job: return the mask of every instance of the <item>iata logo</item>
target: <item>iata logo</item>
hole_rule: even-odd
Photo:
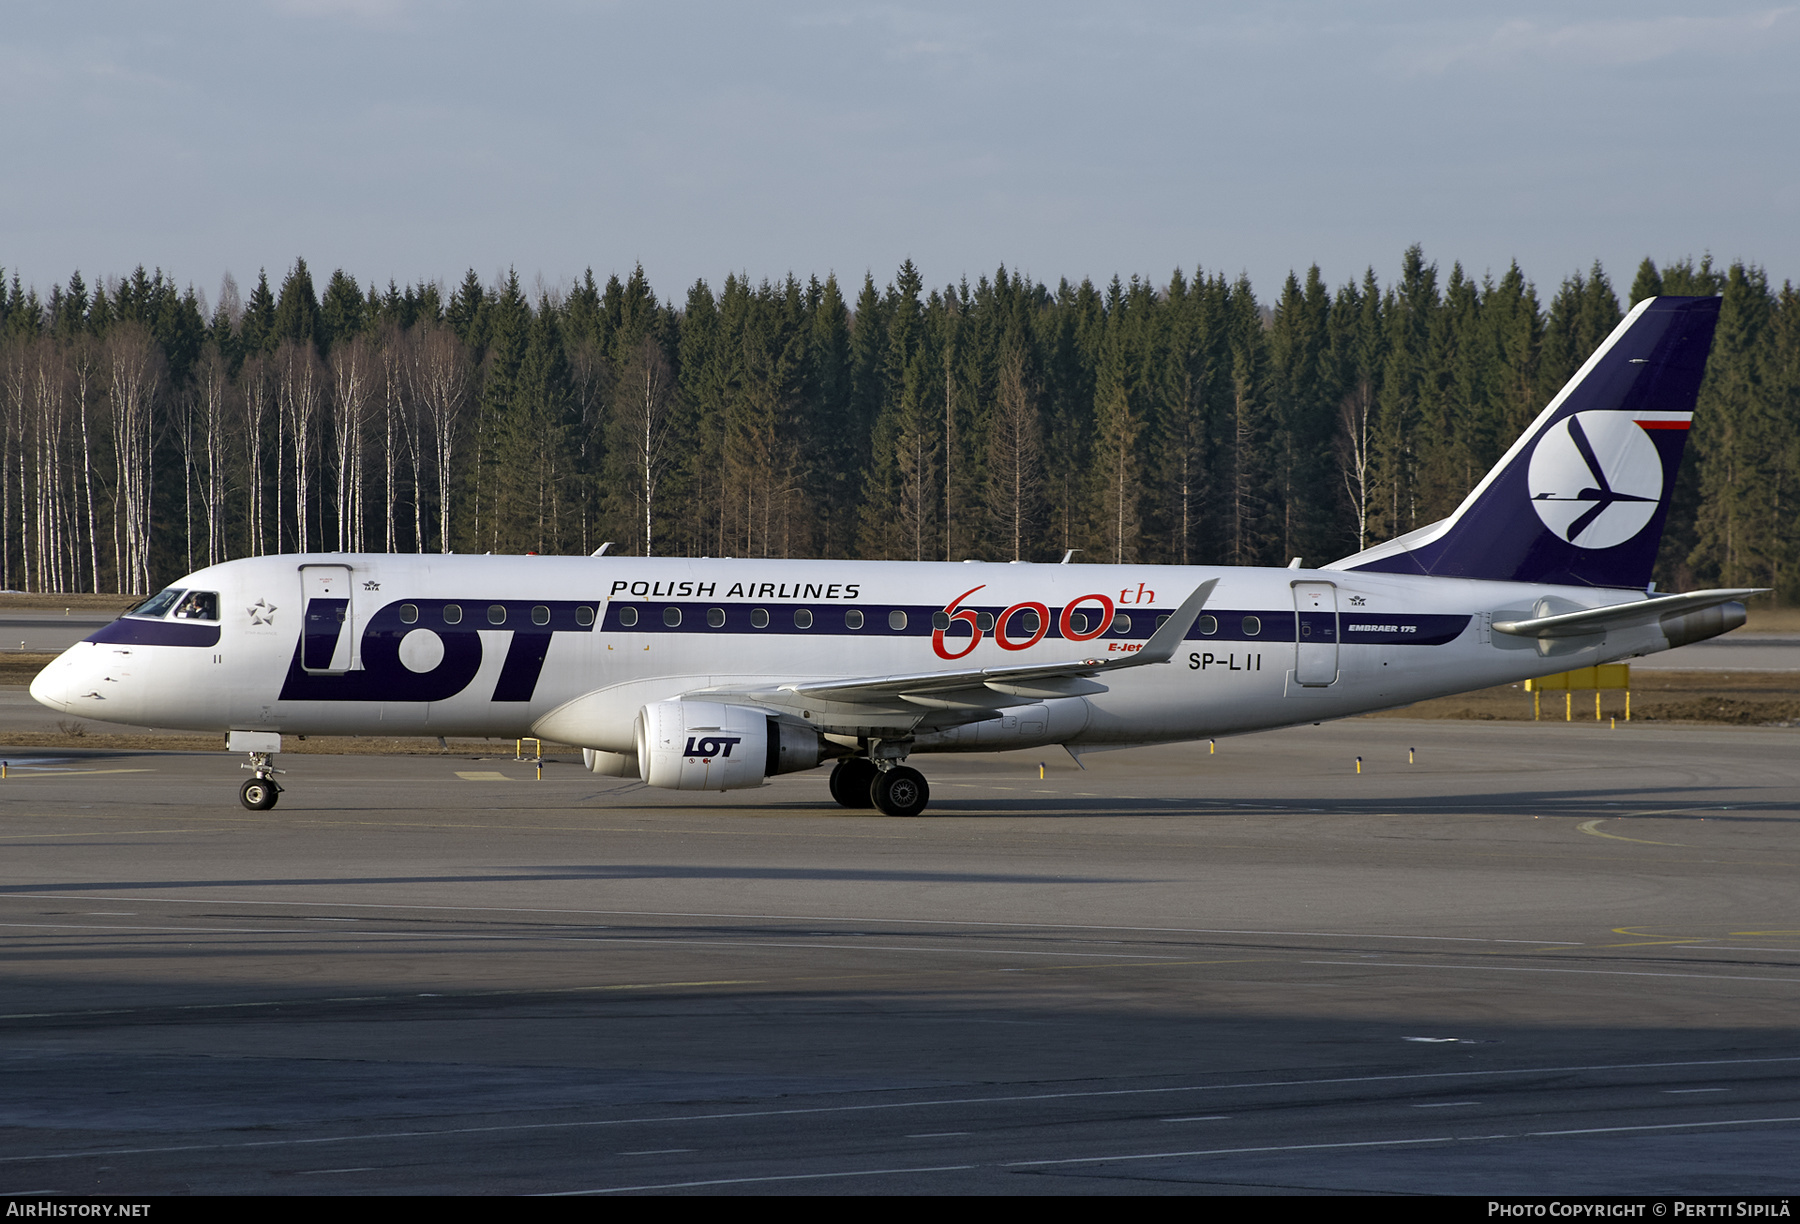
[[[709,759],[714,756],[729,758],[732,746],[742,742],[742,737],[716,736],[705,736],[698,738],[691,736],[686,739],[684,757],[700,757]]]
[[[1661,497],[1664,473],[1660,456],[1639,422],[1624,412],[1589,411],[1576,413],[1551,428],[1535,447],[1528,469],[1528,483],[1533,507],[1544,524],[1561,539],[1585,549],[1608,549],[1632,539],[1652,520]]]

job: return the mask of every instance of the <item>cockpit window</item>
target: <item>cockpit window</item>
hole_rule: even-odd
[[[136,617],[159,618],[166,616],[169,611],[180,599],[184,593],[183,589],[169,588],[159,593],[129,611],[127,615]]]
[[[192,591],[188,593],[176,608],[173,615],[175,619],[213,621],[219,620],[219,597],[217,592]]]

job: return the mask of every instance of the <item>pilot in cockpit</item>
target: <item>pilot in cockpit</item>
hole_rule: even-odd
[[[177,619],[215,621],[219,619],[218,608],[218,594],[214,592],[193,591],[188,593],[175,610],[172,616]]]

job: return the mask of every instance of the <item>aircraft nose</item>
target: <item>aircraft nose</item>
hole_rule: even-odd
[[[29,689],[30,696],[40,704],[59,712],[67,712],[69,685],[73,664],[65,653],[53,661],[32,680]]]

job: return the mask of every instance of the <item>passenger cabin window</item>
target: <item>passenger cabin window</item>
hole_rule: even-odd
[[[682,610],[675,606],[669,606],[664,608],[663,617],[665,625],[669,627],[678,627],[682,622]]]
[[[173,616],[177,619],[215,621],[219,619],[219,597],[217,592],[191,591],[177,606]]]
[[[634,627],[638,622],[638,611],[636,607],[627,605],[619,608],[619,624],[623,627]]]
[[[400,606],[399,611],[399,618],[403,624],[413,624],[417,622],[419,614],[416,604],[407,603]]]
[[[1207,614],[1198,618],[1195,625],[1203,635],[1212,636],[1218,632],[1218,621],[1214,616]]]
[[[715,608],[708,609],[707,618],[708,625],[713,628],[720,628],[724,626],[726,621],[726,614],[723,608]]]
[[[595,613],[593,607],[581,606],[576,609],[576,621],[579,626],[586,627],[593,625],[595,618]]]
[[[454,604],[446,604],[443,609],[443,623],[455,625],[461,622],[463,615],[460,605]]]
[[[939,631],[947,630],[950,626],[951,621],[948,611],[939,610],[933,612],[932,617],[933,629]]]
[[[543,605],[537,605],[532,608],[531,617],[533,624],[538,626],[547,625],[550,620],[550,611],[548,607]]]
[[[1242,621],[1242,631],[1246,637],[1251,637],[1259,635],[1261,630],[1260,618],[1255,616],[1245,616]]]
[[[1083,612],[1069,613],[1068,620],[1070,629],[1077,635],[1088,633],[1088,618]]]
[[[901,631],[906,629],[908,621],[907,613],[902,610],[895,610],[890,612],[888,621],[891,631]]]
[[[1129,633],[1131,626],[1131,621],[1129,616],[1123,613],[1118,613],[1114,617],[1110,627],[1112,632],[1116,634],[1124,634]]]
[[[811,629],[813,621],[813,613],[808,609],[802,608],[795,611],[793,617],[794,626],[799,629]]]
[[[750,619],[752,627],[760,629],[768,627],[770,619],[769,612],[762,608],[756,608],[752,610]]]
[[[487,616],[490,623],[496,625],[504,624],[507,616],[505,605],[489,605]]]
[[[983,633],[991,633],[994,626],[994,619],[991,613],[985,612],[978,612],[976,616],[976,628]]]
[[[159,593],[129,611],[127,615],[139,617],[161,618],[165,616],[185,592],[181,589],[170,588]]]
[[[1027,609],[1017,614],[1014,618],[1016,632],[1021,632],[1028,635],[1037,633],[1039,626],[1039,617],[1035,611]]]
[[[864,613],[859,610],[852,609],[845,612],[845,624],[848,629],[858,630],[864,626]]]

